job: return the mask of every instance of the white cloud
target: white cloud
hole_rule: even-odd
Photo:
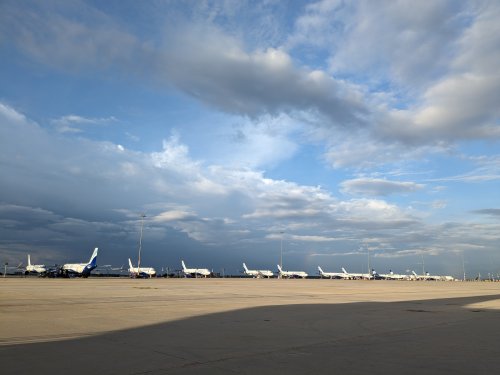
[[[75,115],[67,115],[57,119],[53,119],[51,122],[56,128],[59,132],[64,133],[78,133],[82,132],[81,126],[96,125],[109,125],[109,124],[117,121],[117,119],[112,116],[104,118],[86,118],[81,116]]]
[[[315,236],[307,235],[292,235],[286,238],[288,239],[288,238],[293,241],[314,242],[330,242],[337,241],[338,239],[330,237],[314,235]]]
[[[500,95],[500,79],[495,69],[499,40],[496,19],[500,7],[492,3],[458,4],[452,1],[420,2],[385,2],[381,5],[367,0],[351,4],[327,0],[306,5],[304,14],[296,20],[295,33],[282,45],[243,44],[244,37],[216,23],[217,16],[234,16],[251,6],[198,6],[190,15],[185,14],[156,35],[154,44],[112,16],[82,3],[75,7],[39,6],[27,13],[12,5],[4,7],[7,33],[27,55],[47,65],[80,70],[108,69],[170,88],[175,87],[202,102],[225,112],[252,117],[288,115],[300,119],[312,116],[314,127],[335,128],[323,141],[329,147],[325,157],[335,166],[378,165],[394,160],[403,149],[407,157],[417,157],[423,146],[439,151],[455,140],[462,139],[499,137],[497,100]],[[276,141],[260,131],[249,133],[244,128],[248,151],[255,156],[246,160],[250,167],[265,165],[297,150],[297,145],[284,138]],[[326,49],[331,55],[333,76],[321,66],[310,67],[295,60],[294,50],[310,45]],[[81,132],[79,117],[72,115],[58,120],[60,132]],[[344,149],[348,144],[360,142],[371,147],[355,148],[349,159]],[[67,16],[80,7],[85,10],[85,17],[73,18]],[[271,147],[261,147],[254,154],[251,147],[268,142]],[[201,21],[203,12],[210,13],[209,21]],[[261,150],[273,150],[273,146],[281,147],[282,153]],[[363,71],[367,77],[355,76]],[[267,5],[257,6],[263,12]],[[376,83],[368,78],[379,77]],[[13,25],[12,18],[21,20]],[[350,141],[344,141],[348,132]]]
[[[165,222],[178,221],[189,220],[197,217],[195,213],[188,211],[177,209],[176,209],[168,211],[162,212],[154,217],[153,220],[159,222]]]
[[[11,107],[3,103],[0,103],[0,115],[6,119],[8,123],[22,123],[27,121],[26,117]]]
[[[342,192],[350,194],[356,194],[374,196],[385,196],[393,194],[401,194],[414,192],[423,188],[425,186],[414,182],[392,181],[383,179],[369,178],[359,178],[355,179],[343,181],[340,185]]]
[[[64,69],[109,69],[115,66],[119,72],[131,73],[137,77],[174,86],[194,97],[223,111],[251,116],[268,114],[275,115],[297,111],[310,111],[317,112],[331,123],[341,126],[359,126],[368,110],[355,86],[347,82],[335,79],[323,72],[295,66],[289,54],[281,48],[268,47],[247,52],[239,40],[224,33],[216,26],[205,23],[177,23],[167,30],[161,43],[154,45],[139,38],[120,26],[113,18],[86,6],[87,16],[77,20],[62,16],[62,10],[50,12],[42,6],[27,14],[14,7],[7,7],[6,11],[22,21],[13,24],[8,16],[5,20],[10,27],[9,34],[26,54],[42,63]]]
[[[500,40],[497,21],[500,10],[499,4],[488,2],[459,3],[451,1],[419,2],[407,1],[375,3],[371,1],[363,1],[351,4],[325,0],[309,5],[304,16],[297,20],[295,33],[290,39],[290,48],[319,44],[330,53],[334,75],[346,76],[357,81],[362,81],[367,93],[363,98],[371,116],[366,118],[372,152],[359,153],[356,147],[352,148],[354,155],[359,155],[358,165],[366,163],[373,165],[384,163],[389,153],[396,154],[402,149],[408,157],[408,145],[418,150],[422,145],[443,147],[458,139],[488,139],[500,137],[498,101],[500,94],[500,79],[495,65],[498,60]],[[327,152],[327,159],[333,159],[334,165],[345,165],[342,150],[337,148]]]
[[[52,229],[64,234],[63,238],[69,238],[77,232],[79,227],[86,227],[85,233],[98,228],[92,223],[105,223],[120,217],[121,223],[111,229],[120,231],[120,225],[128,227],[137,225],[137,212],[148,211],[149,225],[177,229],[191,238],[209,244],[229,243],[247,238],[249,230],[264,237],[279,223],[286,229],[292,229],[301,241],[328,242],[330,237],[322,233],[333,228],[363,228],[376,226],[380,228],[413,224],[415,219],[395,206],[379,200],[365,200],[339,201],[322,188],[266,178],[258,171],[209,165],[191,159],[188,148],[174,135],[164,142],[162,151],[149,154],[130,151],[113,144],[51,135],[33,123],[25,121],[12,128],[10,118],[0,118],[0,133],[9,134],[10,139],[22,138],[15,149],[23,158],[13,158],[6,147],[1,148],[0,157],[7,178],[2,179],[1,186],[5,200],[30,208],[34,201],[45,210],[57,213]],[[20,163],[27,173],[20,173]],[[107,226],[99,224],[99,229]]]
[[[400,209],[397,205],[386,202],[382,200],[368,199],[363,198],[340,202],[336,210],[342,214],[341,222],[356,226],[357,224],[361,227],[368,226],[380,226],[382,227],[387,225],[402,226],[408,226],[416,223],[417,219]]]

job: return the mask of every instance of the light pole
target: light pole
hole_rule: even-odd
[[[283,256],[283,238],[284,232],[282,231],[280,232],[281,236],[281,240],[280,253],[280,268],[283,269],[283,262],[282,264]]]
[[[140,274],[140,269],[141,255],[142,243],[143,227],[144,219],[146,216],[143,212],[141,215],[141,223],[140,238],[139,243],[138,258],[138,262],[137,273]]]
[[[370,260],[370,255],[369,250],[370,252],[369,248],[367,248],[368,260],[368,280],[371,280],[371,275]]]
[[[421,254],[422,260],[422,277],[423,275],[425,280],[425,265],[423,253]]]
[[[463,276],[463,280],[465,283],[466,279],[465,265],[464,258],[464,254],[462,251],[462,260]]]

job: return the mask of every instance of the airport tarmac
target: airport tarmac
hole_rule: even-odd
[[[106,374],[307,374],[315,373],[374,374],[494,374],[500,367],[500,283],[312,280],[248,279],[161,279],[139,280],[110,278],[66,279],[0,278],[0,374],[36,373],[43,374],[81,373]]]

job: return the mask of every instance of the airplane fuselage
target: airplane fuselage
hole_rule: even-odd
[[[302,271],[284,271],[278,264],[278,267],[279,273],[281,277],[290,278],[305,278],[309,275],[306,272]]]
[[[274,274],[272,271],[268,270],[249,270],[244,262],[243,265],[245,274],[256,278],[261,278],[265,277],[270,278],[274,276]]]
[[[45,265],[29,265],[27,266],[26,267],[26,272],[31,273],[43,273],[47,272],[47,267],[46,269]]]
[[[339,278],[346,278],[346,274],[344,273],[331,272],[327,272],[323,271],[321,267],[319,266],[318,265],[318,269],[321,277],[333,279],[334,278],[338,279]]]
[[[209,276],[211,275],[211,271],[205,268],[187,268],[184,262],[185,261],[181,261],[183,272],[186,276],[190,275],[195,277],[199,275],[205,277]]]
[[[187,275],[194,275],[194,276],[198,275],[206,277],[210,275],[212,273],[207,269],[201,269],[187,268],[182,271]]]
[[[62,271],[67,273],[72,274],[80,275],[85,277],[90,275],[91,271],[96,268],[96,265],[82,263],[78,264],[65,264],[61,267]]]
[[[136,267],[132,267],[130,268],[129,269],[129,273],[140,277],[152,277],[156,276],[156,270],[152,267],[142,267],[138,268]]]

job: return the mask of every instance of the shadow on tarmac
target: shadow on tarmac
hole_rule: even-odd
[[[495,374],[500,367],[500,311],[495,309],[465,308],[466,305],[500,299],[500,294],[491,296],[396,302],[296,305],[259,307],[213,314],[127,330],[111,332],[89,337],[62,341],[0,346],[0,369],[3,374],[35,373],[40,374],[208,374],[311,374],[318,373],[339,374]]]

